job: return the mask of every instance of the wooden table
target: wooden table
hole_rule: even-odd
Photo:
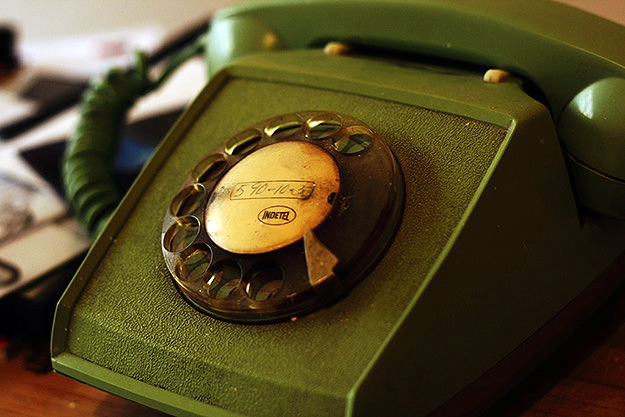
[[[492,407],[483,417],[591,417],[595,416],[608,417],[625,416],[625,288],[620,288],[602,308],[598,311],[554,354],[538,369],[507,396]],[[153,417],[166,415],[121,398],[116,397],[54,373],[38,374],[26,370],[18,359],[0,364],[0,415],[16,417],[46,416],[51,417],[97,416],[102,417]]]

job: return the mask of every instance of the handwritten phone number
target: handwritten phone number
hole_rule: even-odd
[[[254,182],[244,182],[235,184],[231,194],[231,200],[242,199],[271,199],[275,198],[296,199],[304,200],[309,198],[313,193],[315,186],[315,182],[305,181],[256,181]]]

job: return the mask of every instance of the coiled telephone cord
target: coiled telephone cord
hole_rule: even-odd
[[[182,50],[167,62],[160,76],[153,78],[150,74],[150,58],[144,53],[138,52],[135,57],[135,65],[130,69],[112,69],[103,77],[92,82],[82,97],[79,121],[69,139],[67,145],[62,168],[66,196],[79,220],[87,229],[92,237],[99,235],[122,198],[113,178],[111,167],[128,113],[137,100],[160,87],[182,63],[203,51],[204,43],[201,37]]]

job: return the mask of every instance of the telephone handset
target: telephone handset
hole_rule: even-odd
[[[551,114],[569,161],[579,203],[593,211],[623,219],[625,214],[625,127],[621,110],[625,105],[625,51],[617,39],[625,39],[625,27],[553,1],[531,0],[513,4],[496,0],[464,1],[347,1],[317,0],[297,4],[287,1],[244,4],[218,13],[207,40],[208,50],[206,57],[210,73],[214,74],[240,57],[253,53],[273,50],[308,48],[330,40],[416,54],[506,70],[535,84]]]
[[[100,235],[58,306],[52,342],[53,365],[58,372],[169,412],[190,415],[462,415],[485,407],[523,375],[582,318],[621,277],[625,244],[625,128],[621,114],[625,92],[624,27],[551,1],[440,0],[345,1],[313,0],[299,3],[284,1],[244,3],[217,14],[204,42],[211,80],[165,139],[109,221],[117,200],[102,167],[114,148],[109,142],[75,142],[64,164],[69,192],[78,213]],[[106,87],[95,107],[86,107],[85,114],[102,111],[121,124],[120,109],[110,107],[112,97],[126,106],[169,75],[153,81],[147,68],[140,64],[135,71],[109,76],[120,85]],[[483,69],[507,70],[511,77],[491,83],[482,82]],[[86,122],[80,137],[116,130],[114,123],[101,130]],[[321,50],[327,42],[340,42],[347,51]],[[184,56],[199,51],[196,44]]]

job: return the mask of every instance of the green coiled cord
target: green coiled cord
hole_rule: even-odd
[[[66,196],[80,222],[86,227],[93,238],[100,234],[122,197],[114,180],[111,167],[126,120],[127,114],[137,100],[160,87],[179,66],[195,55],[203,51],[204,43],[202,37],[169,60],[160,76],[154,80],[150,75],[149,57],[140,51],[136,54],[134,67],[130,69],[112,69],[103,77],[92,82],[82,97],[79,120],[67,143],[62,169]]]

